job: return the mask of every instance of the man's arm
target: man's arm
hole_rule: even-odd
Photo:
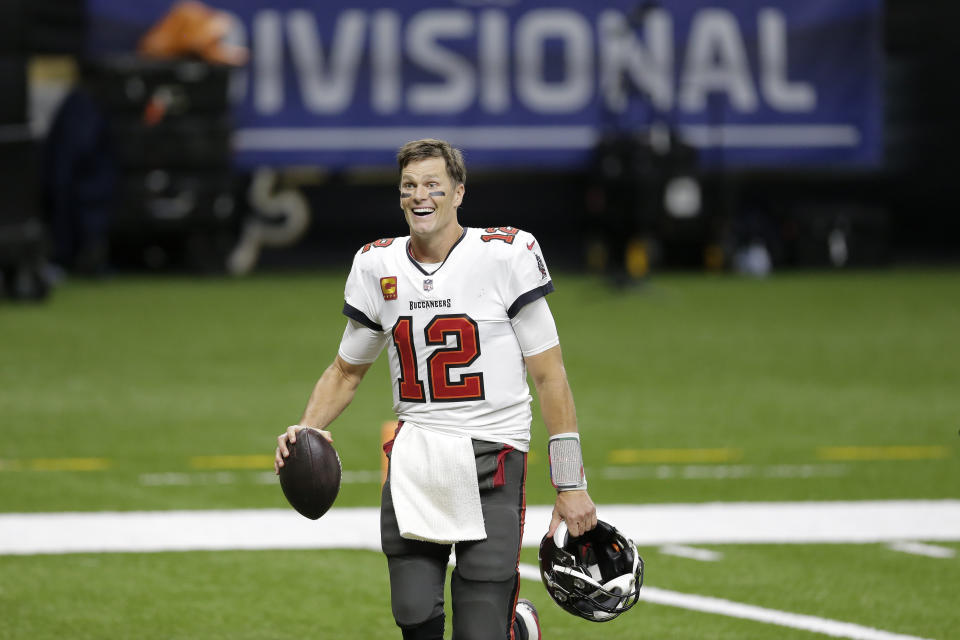
[[[549,435],[578,432],[574,402],[563,364],[560,346],[557,345],[543,352],[525,358],[526,365],[538,393],[543,418]],[[595,506],[586,490],[559,491],[558,493],[548,534],[553,535],[561,520],[565,521],[572,536],[576,536],[594,528],[597,521]]]
[[[275,453],[275,473],[279,473],[279,469],[284,466],[284,459],[289,455],[288,444],[296,443],[296,432],[305,427],[315,428],[330,442],[332,438],[326,428],[351,403],[356,390],[372,363],[364,364],[350,364],[337,355],[334,361],[323,373],[315,385],[299,423],[288,428],[285,433],[278,436],[278,446]]]

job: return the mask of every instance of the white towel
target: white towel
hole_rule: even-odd
[[[486,539],[486,535],[480,500],[476,464],[470,436],[437,432],[406,422],[397,436],[391,453],[390,476],[392,497],[401,537],[443,543]]]

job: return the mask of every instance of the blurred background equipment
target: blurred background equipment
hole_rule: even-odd
[[[85,0],[5,0],[0,6],[0,295],[21,299],[43,299],[48,295],[50,285],[46,262],[47,236],[42,214],[40,173],[41,169],[40,141],[30,118],[30,66],[32,58],[42,55],[75,55],[83,50],[86,31]]]
[[[40,211],[38,175],[39,162],[36,142],[30,137],[26,125],[5,125],[0,125],[0,181],[3,196],[0,200],[0,297],[6,296],[18,299],[43,299],[48,293],[49,287],[44,270],[45,264],[45,235]]]
[[[899,259],[912,261],[955,262],[960,255],[960,217],[955,214],[960,198],[960,184],[955,175],[957,149],[960,144],[960,95],[943,75],[943,64],[960,56],[960,41],[954,33],[956,5],[948,0],[934,0],[920,5],[903,0],[889,0],[885,5],[884,45],[886,56],[885,94],[885,167],[890,186],[882,191],[891,210],[890,235]]]
[[[46,140],[45,189],[56,263],[78,273],[101,274],[112,268],[185,268],[195,272],[221,272],[240,229],[232,155],[232,123],[229,93],[230,65],[246,62],[247,49],[222,42],[230,23],[227,15],[197,2],[176,3],[141,37],[135,56],[131,51],[82,56],[72,88],[57,106]]]
[[[649,274],[651,266],[665,254],[670,256],[676,265],[700,265],[703,259],[703,248],[710,243],[711,219],[720,212],[704,210],[701,180],[696,150],[663,122],[655,122],[644,135],[619,130],[601,140],[595,150],[591,183],[586,196],[587,223],[595,233],[588,250],[588,266],[594,270],[606,272],[621,284],[641,281]]]
[[[234,242],[238,228],[231,154],[231,123],[228,98],[229,68],[197,60],[151,60],[130,56],[91,60],[84,74],[84,83],[105,120],[107,147],[118,174],[110,228],[112,261],[121,264],[139,264],[155,268],[175,264],[201,271],[222,270],[227,253]]]
[[[222,42],[232,23],[228,15],[196,2],[180,3],[139,31],[144,40],[141,55],[133,55],[136,46],[100,55],[90,29],[90,0],[11,0],[0,5],[0,162],[5,168],[0,209],[0,265],[4,271],[3,290],[22,297],[40,297],[33,282],[43,281],[43,291],[64,270],[82,274],[102,274],[113,268],[173,266],[202,271],[221,271],[240,228],[235,201],[227,64],[243,64],[247,49]]]

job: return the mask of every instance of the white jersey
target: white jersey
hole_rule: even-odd
[[[388,349],[393,391],[394,409],[399,419],[432,429],[464,434],[479,440],[507,443],[524,452],[530,447],[531,400],[522,353],[510,319],[525,305],[553,291],[552,281],[536,239],[529,233],[511,227],[467,228],[441,265],[421,266],[409,254],[409,237],[378,240],[359,249],[345,287],[344,314],[367,327],[384,333],[393,348]]]

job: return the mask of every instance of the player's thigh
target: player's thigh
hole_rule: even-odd
[[[383,488],[381,506],[381,547],[387,557],[391,588],[391,605],[395,621],[402,626],[412,626],[421,624],[443,613],[443,593],[451,546],[406,539],[400,537],[388,479]]]
[[[456,548],[458,570],[465,580],[484,582],[498,582],[512,579],[517,573],[517,565],[522,537],[525,509],[524,485],[526,472],[526,461],[524,452],[512,451],[504,458],[504,472],[505,482],[503,486],[481,492],[481,502],[487,538],[481,541],[458,543]]]
[[[387,556],[391,589],[391,608],[395,621],[402,627],[415,627],[444,614],[444,601],[443,596],[447,565],[447,561],[436,557],[418,556]]]

